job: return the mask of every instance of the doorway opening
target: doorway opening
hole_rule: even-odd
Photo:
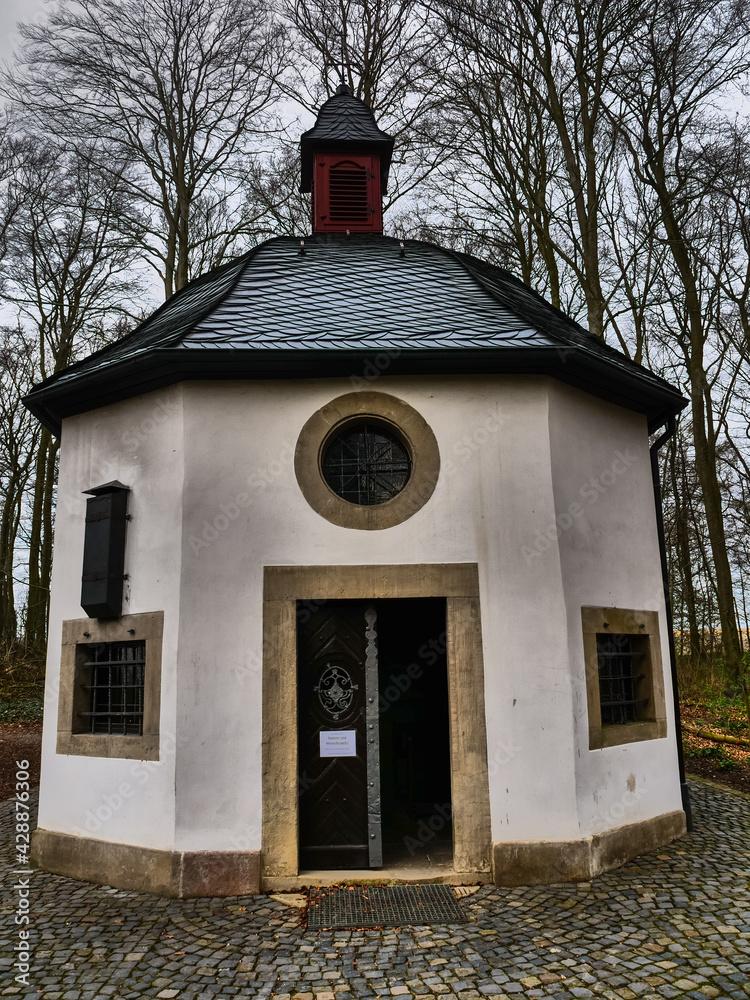
[[[378,655],[381,785],[384,866],[389,867],[450,870],[453,862],[446,624],[446,599],[394,599],[378,601]]]
[[[311,611],[298,603],[299,867],[309,870],[405,867],[440,874],[452,869],[453,849],[445,598],[332,600]]]

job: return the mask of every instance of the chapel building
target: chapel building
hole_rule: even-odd
[[[367,107],[342,85],[301,140],[302,190],[312,192],[312,235],[273,238],[191,282],[127,336],[35,386],[25,403],[61,441],[39,817],[33,858],[49,871],[114,886],[177,896],[221,896],[360,878],[511,884],[583,880],[681,836],[685,832],[655,456],[686,402],[673,386],[594,337],[511,275],[463,252],[382,235],[382,206],[394,145]]]

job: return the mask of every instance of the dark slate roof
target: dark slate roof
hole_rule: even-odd
[[[334,95],[321,106],[314,127],[302,134],[300,142],[302,166],[301,183],[301,192],[310,192],[312,187],[313,155],[315,151],[368,151],[380,154],[381,188],[384,193],[387,189],[387,180],[394,144],[394,138],[379,128],[372,111],[367,104],[352,94],[348,87],[342,83],[337,89]]]
[[[373,358],[387,358],[388,375],[524,373],[546,374],[646,415],[654,428],[686,405],[683,398],[670,384],[601,342],[510,274],[470,256],[419,241],[400,241],[375,234],[317,234],[303,241],[286,237],[272,238],[240,257],[190,283],[129,335],[37,385],[26,398],[27,406],[56,433],[63,417],[185,379],[351,377],[362,373]]]

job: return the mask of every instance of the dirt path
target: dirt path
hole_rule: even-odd
[[[30,765],[31,781],[32,787],[39,784],[42,726],[42,722],[24,722],[20,723],[0,723],[0,802],[14,795],[15,787],[16,761],[28,760]]]

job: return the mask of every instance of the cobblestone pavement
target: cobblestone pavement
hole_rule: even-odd
[[[748,999],[750,992],[750,800],[703,784],[692,784],[696,833],[587,884],[505,889],[489,886],[462,900],[473,920],[463,925],[313,932],[300,925],[300,912],[263,896],[177,901],[109,889],[37,872],[31,876],[34,953],[29,987],[14,982],[12,948],[17,939],[12,917],[3,923],[1,995],[50,1000],[157,998],[161,1000],[217,1000],[235,997],[318,1000],[395,996],[431,998],[607,997],[616,1000],[658,1000],[675,997]],[[13,884],[9,871],[10,812],[7,804],[0,806],[6,890]],[[5,891],[4,907],[14,906],[14,893]]]

